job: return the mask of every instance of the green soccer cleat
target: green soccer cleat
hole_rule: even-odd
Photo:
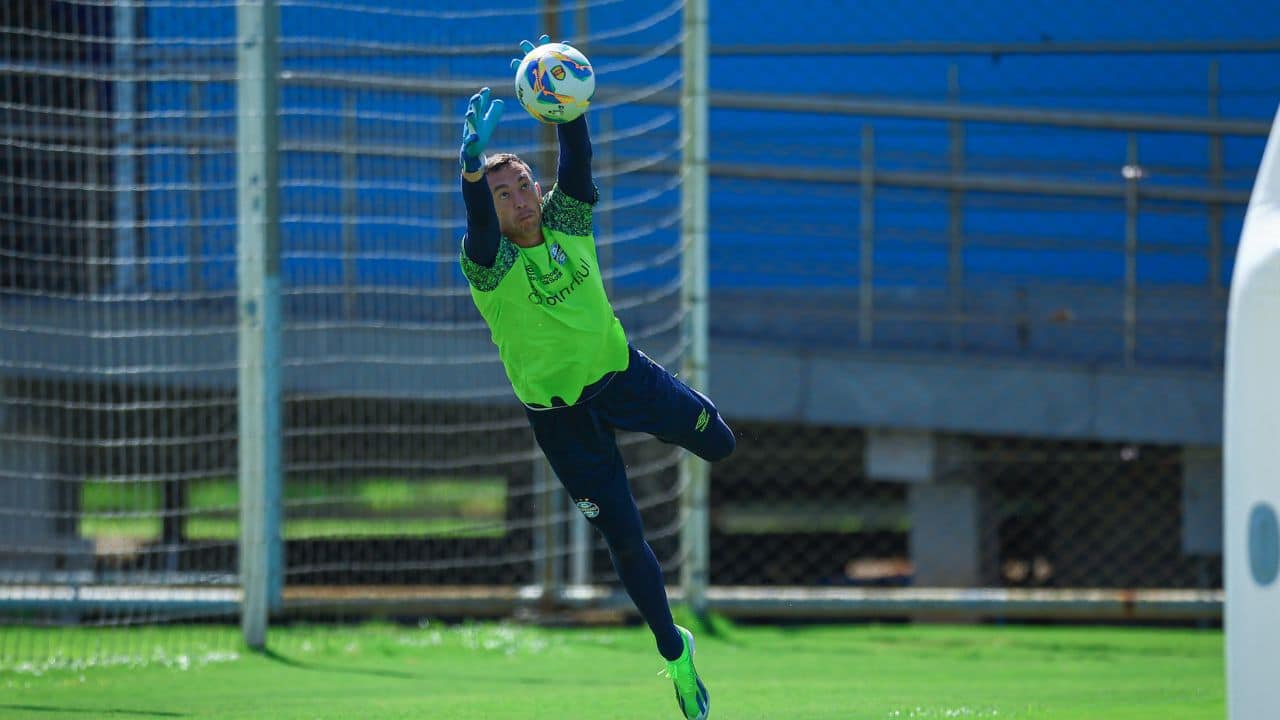
[[[682,626],[676,626],[684,642],[684,651],[677,660],[666,662],[666,675],[672,679],[678,704],[686,720],[706,720],[709,715],[709,695],[694,666],[693,657],[695,651],[693,634]]]

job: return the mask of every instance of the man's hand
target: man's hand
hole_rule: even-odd
[[[521,56],[511,60],[510,66],[513,71],[517,70],[525,55],[526,55],[537,47],[549,43],[550,39],[549,35],[543,34],[538,39],[536,44],[526,40],[520,41]]]
[[[501,99],[491,99],[491,88],[485,87],[470,98],[464,118],[464,126],[460,157],[464,174],[473,175],[482,172],[485,164],[484,152],[503,114],[504,104]]]

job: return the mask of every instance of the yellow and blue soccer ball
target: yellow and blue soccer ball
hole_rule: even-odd
[[[525,56],[518,67],[515,78],[515,90],[518,101],[531,116],[543,123],[558,124],[572,121],[586,111],[595,93],[595,72],[587,58],[578,49],[563,43],[548,43],[536,47]]]

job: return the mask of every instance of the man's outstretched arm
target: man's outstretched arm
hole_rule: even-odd
[[[592,149],[585,114],[572,121],[557,125],[559,152],[557,175],[557,183],[560,189],[575,199],[590,204],[595,202],[595,187],[591,172]],[[537,47],[550,42],[550,37],[544,33],[538,39],[536,43],[524,40],[520,44],[522,56],[512,59],[511,66],[513,72],[519,68],[522,58]]]
[[[463,241],[463,249],[470,260],[484,267],[492,267],[500,245],[501,234],[492,196],[482,171],[476,180],[469,180],[464,173],[462,181],[462,192],[467,211],[467,229]]]
[[[467,211],[467,231],[463,241],[464,251],[469,259],[482,266],[492,267],[499,248],[501,236],[497,214],[485,175],[485,149],[502,115],[504,101],[490,98],[490,88],[485,87],[470,98],[464,118],[463,140],[459,155],[462,168],[462,192]]]
[[[596,195],[591,166],[592,150],[586,118],[585,114],[570,122],[558,125],[557,130],[559,149],[557,180],[559,188],[575,199],[590,204],[595,203]]]

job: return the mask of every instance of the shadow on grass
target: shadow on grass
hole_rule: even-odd
[[[425,675],[391,670],[379,670],[363,669],[346,665],[330,665],[305,662],[282,655],[269,649],[258,651],[261,656],[270,661],[278,663],[284,666],[300,670],[331,673],[346,675],[363,675],[376,677],[423,681]],[[522,677],[518,675],[504,676],[504,682],[520,684],[548,684],[548,680],[541,678]],[[439,679],[439,673],[431,673],[432,677]]]
[[[345,675],[358,674],[379,677],[403,679],[418,679],[419,675],[391,670],[370,670],[347,666],[328,665],[304,662],[282,655],[270,649],[260,651],[261,656],[271,661],[296,669],[313,671],[339,673]]]
[[[6,704],[0,704],[0,711],[9,710],[27,712],[54,713],[80,713],[97,716],[110,715],[127,715],[149,717],[187,717],[185,713],[117,708],[77,708],[57,706],[49,706]]]
[[[711,637],[724,644],[735,647],[747,647],[733,621],[728,617],[715,613],[700,614],[695,612],[687,605],[678,605],[672,608],[673,617],[676,623],[688,629],[695,634],[695,639],[706,637]]]

